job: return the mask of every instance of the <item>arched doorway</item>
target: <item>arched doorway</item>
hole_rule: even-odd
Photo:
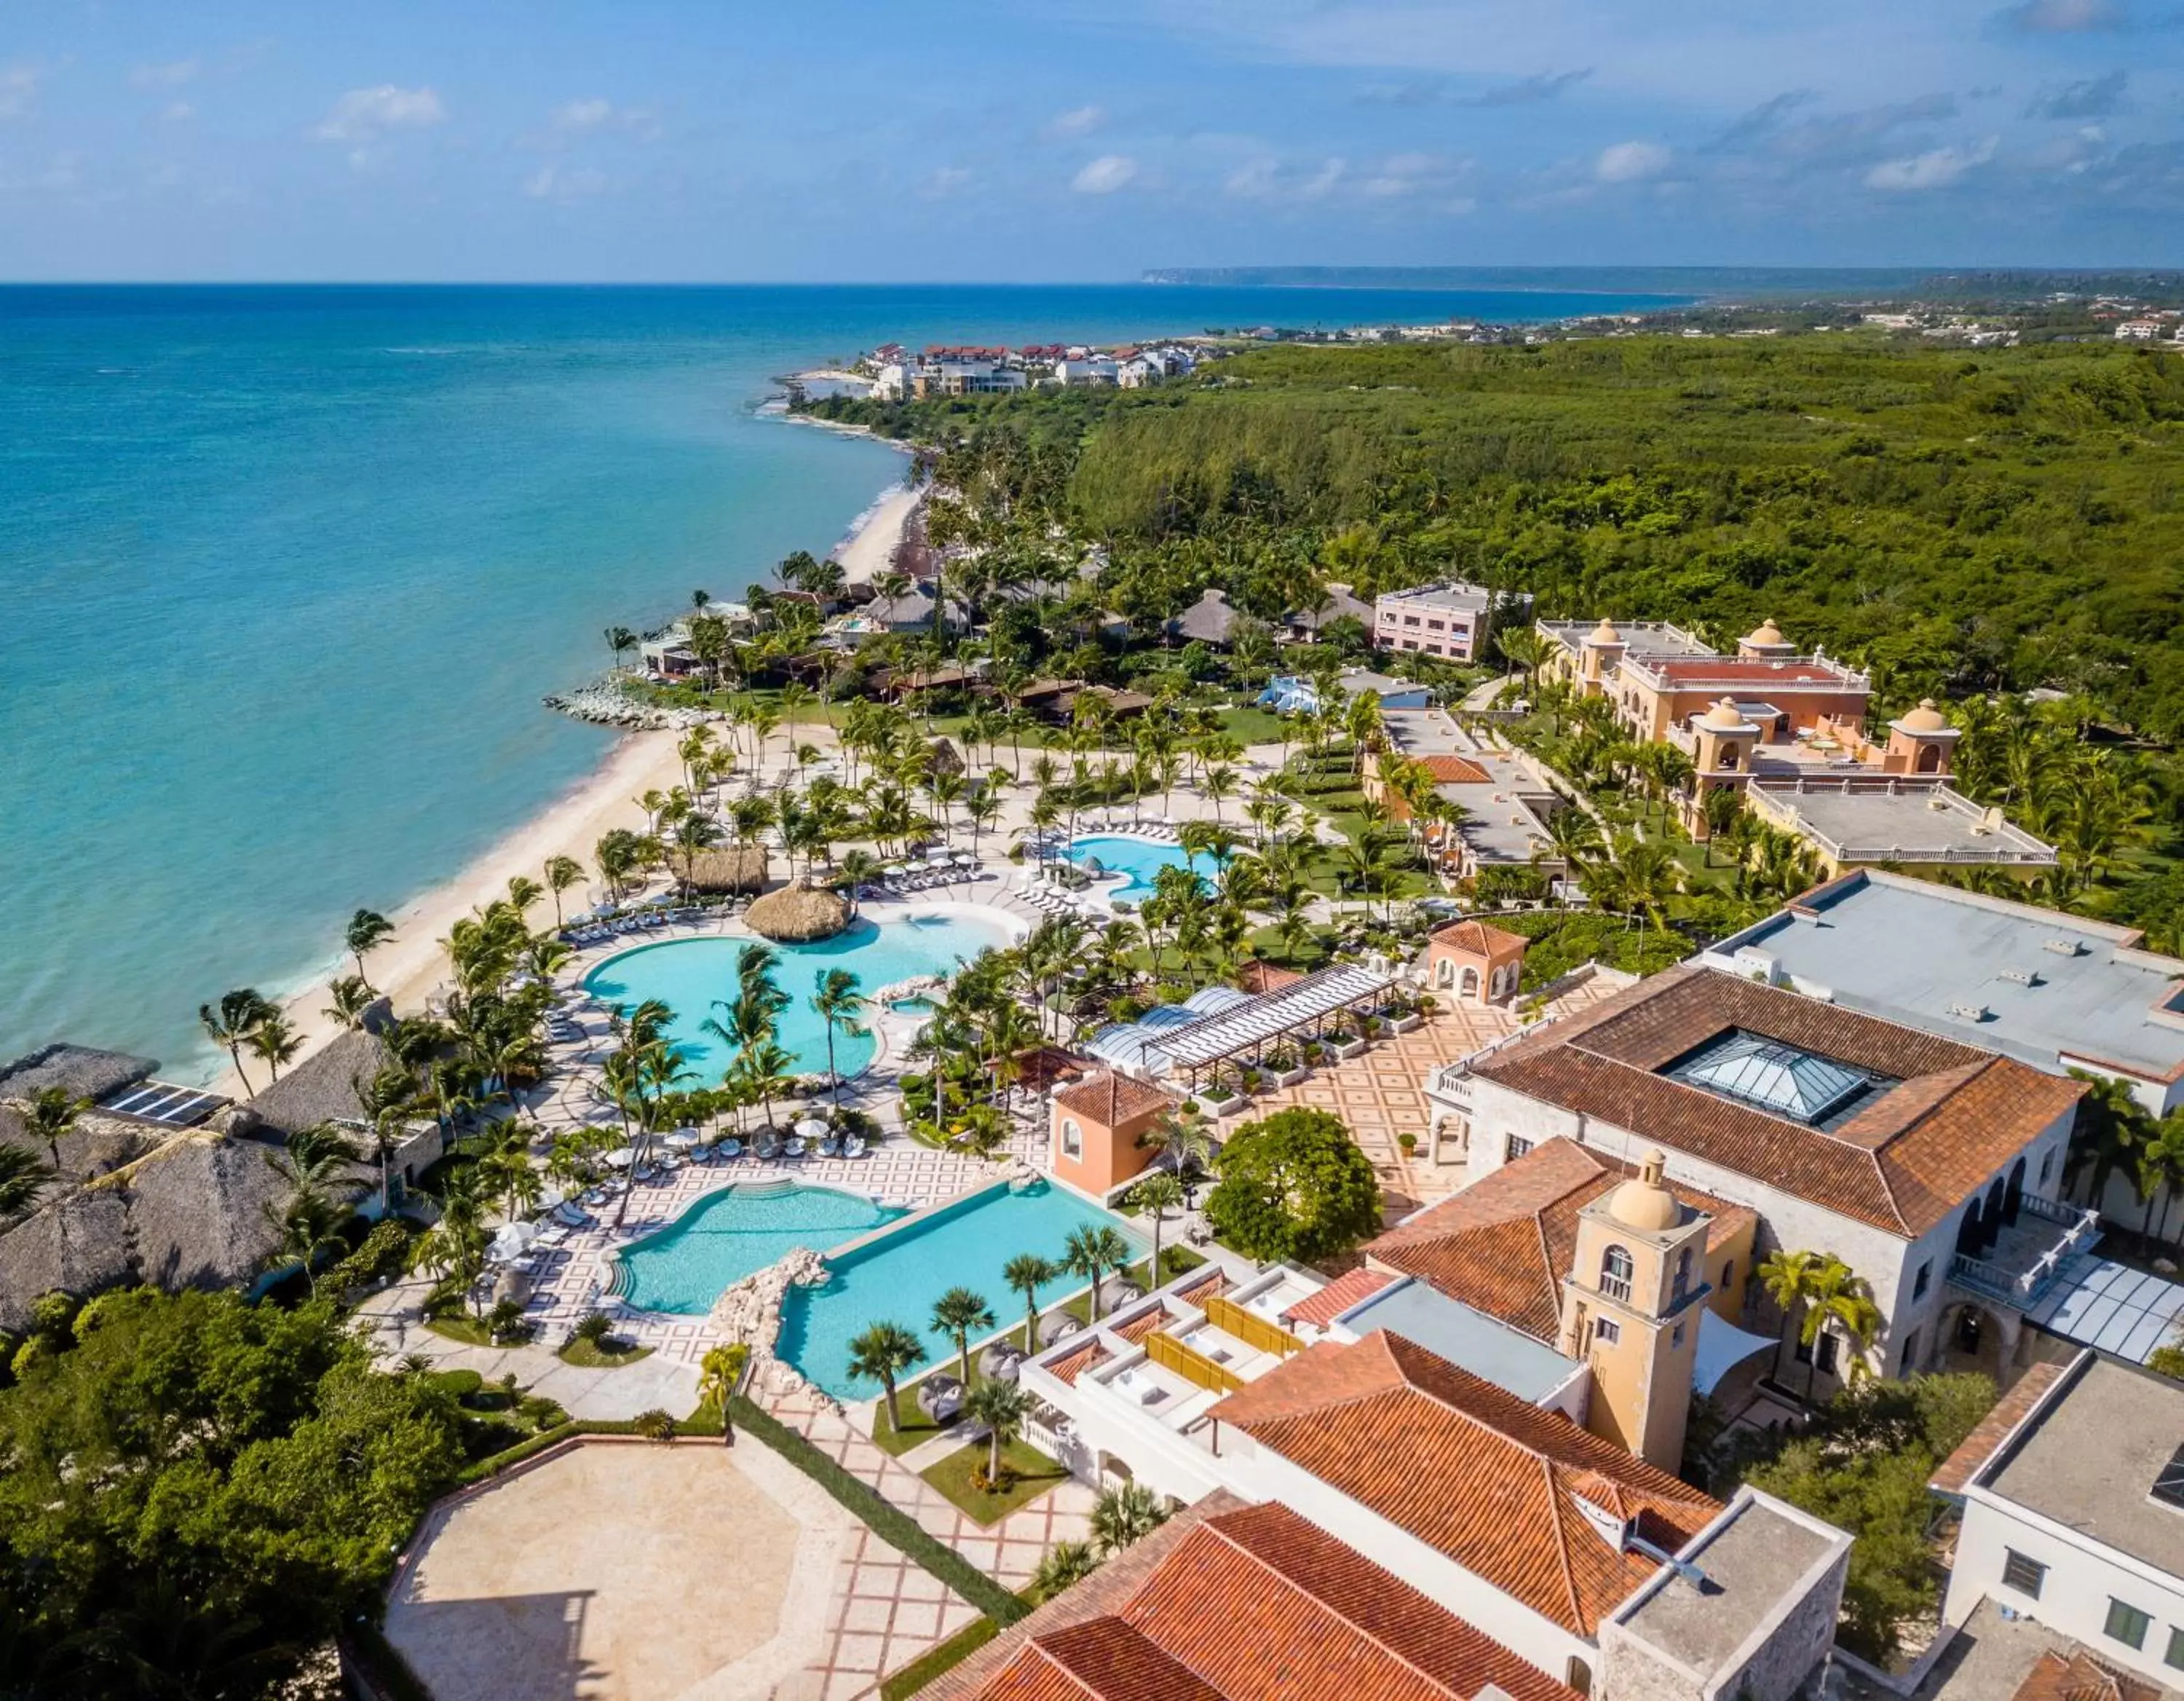
[[[1478,996],[1479,982],[1479,973],[1475,967],[1467,966],[1462,969],[1457,994],[1462,998],[1474,999]]]
[[[1929,744],[1919,749],[1916,763],[1916,771],[1921,773],[1930,773],[1937,772],[1940,766],[1942,752],[1938,745]]]
[[[2021,1332],[2021,1319],[2012,1313],[1999,1313],[1974,1302],[1965,1302],[1946,1308],[1940,1317],[1940,1334],[1936,1344],[1935,1369],[1953,1373],[1976,1371],[1995,1379],[1998,1384],[2006,1380],[2006,1369],[2013,1361]]]
[[[1984,1247],[1992,1247],[1998,1238],[2004,1224],[2003,1216],[2006,1187],[2003,1180],[1997,1178],[1990,1186],[1982,1211],[1983,1223],[1982,1244]]]
[[[2003,1220],[2005,1225],[2013,1225],[2017,1222],[2022,1205],[2026,1165],[2025,1158],[2020,1157],[2014,1165],[2008,1179],[2003,1205]]]
[[[1960,1256],[1976,1257],[1983,1246],[1981,1205],[1975,1197],[1968,1207],[1959,1226],[1955,1242],[1955,1250]]]

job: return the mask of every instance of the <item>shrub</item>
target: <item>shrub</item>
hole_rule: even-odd
[[[526,1319],[522,1303],[511,1298],[497,1302],[488,1315],[488,1326],[493,1342],[502,1344],[527,1341],[532,1333],[533,1325]]]
[[[1221,1179],[1206,1202],[1206,1217],[1224,1242],[1252,1258],[1317,1261],[1342,1253],[1380,1228],[1381,1192],[1372,1166],[1337,1116],[1299,1106],[1243,1125],[1225,1144],[1215,1165]]]
[[[1414,1152],[1418,1143],[1418,1138],[1415,1132],[1404,1129],[1397,1137],[1397,1144],[1407,1157]]]
[[[632,1421],[633,1432],[648,1440],[664,1442],[673,1440],[677,1431],[677,1421],[671,1414],[663,1409],[655,1408],[638,1414]]]
[[[455,1369],[435,1374],[432,1379],[437,1385],[459,1400],[477,1393],[483,1386],[483,1379],[478,1371],[469,1369]]]
[[[610,1335],[614,1325],[613,1319],[607,1313],[594,1311],[588,1313],[577,1323],[573,1330],[575,1337],[599,1345],[603,1344]]]

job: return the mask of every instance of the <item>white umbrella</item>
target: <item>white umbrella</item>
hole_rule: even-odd
[[[695,1131],[685,1129],[678,1130],[666,1136],[666,1144],[671,1148],[680,1151],[688,1151],[699,1144],[699,1137]]]
[[[815,1141],[823,1138],[829,1131],[829,1125],[822,1119],[816,1118],[806,1118],[794,1124],[793,1133],[806,1141]]]
[[[953,860],[959,864],[967,866],[973,864],[976,859],[970,851],[959,850],[952,853]]]
[[[944,864],[950,860],[950,852],[944,847],[929,847],[925,853],[925,859],[928,864]]]
[[[611,1168],[627,1168],[633,1160],[635,1155],[632,1147],[624,1146],[605,1153],[603,1161]]]

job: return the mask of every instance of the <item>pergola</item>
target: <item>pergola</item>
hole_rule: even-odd
[[[1215,1078],[1261,1061],[1269,1048],[1287,1040],[1318,1038],[1339,1018],[1380,1005],[1395,980],[1392,975],[1349,963],[1324,968],[1278,990],[1256,996],[1190,1023],[1167,1029],[1149,1039],[1145,1050],[1147,1063],[1164,1064],[1163,1073],[1183,1077],[1195,1092],[1203,1074]]]

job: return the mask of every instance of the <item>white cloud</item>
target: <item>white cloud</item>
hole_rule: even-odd
[[[1603,149],[1596,159],[1593,174],[1600,182],[1618,183],[1640,181],[1658,176],[1668,169],[1673,159],[1671,150],[1662,145],[1640,141],[1631,141],[1613,144]]]
[[[1044,126],[1041,135],[1050,140],[1076,138],[1089,135],[1102,127],[1106,119],[1106,109],[1097,104],[1089,104],[1058,114]]]
[[[390,131],[429,127],[444,120],[446,110],[437,93],[428,86],[406,91],[390,83],[344,92],[315,133],[320,140],[339,142],[365,142]]]
[[[25,117],[34,107],[39,90],[51,75],[50,68],[43,64],[25,61],[0,65],[0,120]]]
[[[523,194],[532,199],[566,201],[588,198],[604,192],[610,183],[604,173],[591,168],[566,169],[550,164],[532,176],[523,185]]]
[[[916,191],[922,199],[938,200],[949,198],[969,187],[975,176],[970,169],[960,167],[943,167],[934,170]]]
[[[1889,192],[1917,192],[1951,187],[1973,170],[1989,162],[1997,152],[1997,139],[1991,137],[1972,148],[1943,148],[1880,163],[1867,172],[1864,181],[1868,187]]]
[[[186,122],[193,119],[197,114],[195,109],[190,103],[179,101],[171,103],[163,111],[162,117],[169,122]]]
[[[131,86],[140,90],[155,90],[178,87],[196,79],[202,68],[200,60],[193,57],[166,64],[137,65],[130,71],[129,81]]]
[[[557,108],[552,114],[552,120],[556,128],[580,131],[597,130],[612,120],[616,113],[612,103],[602,98],[587,98],[568,102]]]
[[[1076,174],[1071,187],[1078,193],[1100,195],[1110,194],[1123,187],[1136,177],[1139,169],[1136,162],[1129,157],[1110,154],[1091,160]]]

